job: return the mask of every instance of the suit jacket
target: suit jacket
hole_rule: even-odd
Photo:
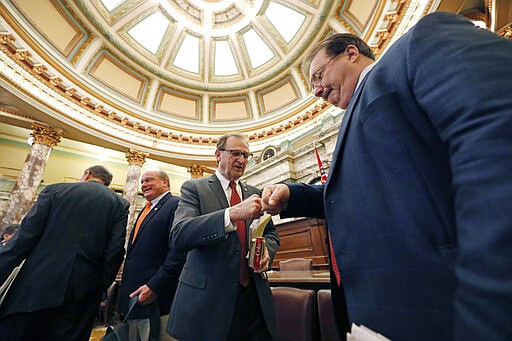
[[[22,222],[16,239],[0,252],[0,282],[4,281],[14,267],[26,258],[26,262],[19,273],[1,308],[1,316],[63,306],[80,300],[86,297],[98,296],[98,301],[101,294],[113,282],[123,258],[127,219],[129,203],[104,185],[96,181],[51,184],[42,191]]]
[[[176,214],[171,236],[171,240],[174,247],[188,252],[186,262],[180,277],[177,292],[171,309],[168,329],[168,333],[182,341],[195,340],[226,340],[233,316],[238,287],[240,243],[236,231],[226,234],[224,230],[224,214],[229,205],[224,191],[217,177],[213,174],[212,177],[188,181],[183,184],[181,189],[182,195]],[[275,312],[273,299],[267,279],[249,269],[249,273],[254,279],[264,319],[272,336],[275,331]],[[279,237],[273,224],[269,222],[264,232],[267,247],[272,261],[279,246]],[[242,183],[242,201],[252,195],[262,193],[256,188]],[[251,219],[246,221],[248,236]]]
[[[422,19],[392,46],[376,64],[352,99],[341,124],[328,181],[324,186],[290,185],[291,197],[286,215],[325,216],[340,269],[350,321],[367,326],[394,340],[512,340],[512,237],[510,204],[512,190],[512,43],[486,30],[477,28],[464,18],[446,13],[434,13]]]
[[[185,254],[176,252],[174,248],[170,248],[170,232],[176,208],[180,198],[167,193],[158,202],[147,215],[140,227],[134,243],[132,243],[134,230],[133,228],[129,239],[120,290],[119,312],[125,314],[128,310],[129,295],[145,283],[156,293],[161,315],[168,315],[178,281],[179,276],[185,260]],[[137,304],[129,318],[135,319],[148,318],[147,308]]]

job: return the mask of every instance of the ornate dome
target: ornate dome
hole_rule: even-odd
[[[379,56],[394,38],[400,35],[421,16],[436,9],[432,1],[423,0],[126,0],[5,0],[0,3],[0,119],[21,126],[38,121],[64,130],[64,137],[121,150],[131,148],[150,153],[152,158],[187,167],[193,164],[214,165],[213,149],[218,137],[229,131],[241,131],[249,137],[254,152],[259,153],[269,146],[277,146],[317,130],[341,111],[313,97],[305,75],[303,57],[312,45],[332,32],[352,32],[364,38]]]

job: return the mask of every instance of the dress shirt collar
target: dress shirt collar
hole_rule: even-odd
[[[215,174],[219,180],[224,191],[226,191],[229,187],[230,180],[229,180],[222,175],[217,169],[215,172]],[[241,180],[237,179],[239,180],[234,181],[237,185],[237,189],[239,186],[239,181]],[[238,190],[237,190],[238,192],[240,191]]]
[[[167,191],[163,193],[162,194],[151,201],[151,208],[155,207],[157,204],[163,197],[164,196],[169,192]]]
[[[355,93],[361,84],[361,83],[367,74],[372,70],[376,63],[372,63],[363,69],[363,70],[359,76],[357,84],[355,90],[354,88],[354,93]]]

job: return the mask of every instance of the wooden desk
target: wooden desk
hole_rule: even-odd
[[[326,237],[325,233],[324,220],[312,218],[301,218],[289,222],[277,224],[276,228],[280,238],[280,246],[275,256],[272,266],[273,271],[279,270],[279,261],[294,258],[303,258],[312,259],[314,269],[328,271],[329,267],[328,262],[328,249],[325,241]]]
[[[313,270],[311,271],[268,271],[267,274],[270,286],[288,286],[306,289],[312,289],[316,291],[320,289],[330,289],[330,275],[328,270]]]

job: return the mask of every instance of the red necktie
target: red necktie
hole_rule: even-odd
[[[246,256],[247,252],[246,231],[246,227],[244,219],[236,221],[237,228],[237,232],[240,242],[241,246],[240,259],[240,274],[239,281],[243,286],[247,286],[249,283],[249,278],[248,273]],[[236,188],[236,183],[232,180],[229,185],[231,187],[231,191],[230,206],[233,206],[241,202],[241,200]]]
[[[340,273],[335,256],[334,252],[331,238],[329,233],[329,238],[328,236],[329,241],[329,245],[330,253],[331,263],[336,280],[339,287],[341,287],[341,277]]]
[[[133,243],[141,225],[141,224],[149,212],[150,210],[151,205],[151,201],[147,201],[147,202],[144,209],[138,219],[135,226],[135,230],[132,239],[132,243]]]

